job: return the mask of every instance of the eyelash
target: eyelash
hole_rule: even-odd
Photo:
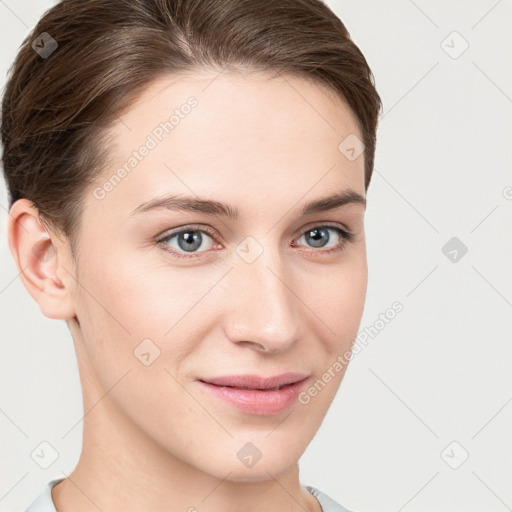
[[[196,258],[201,256],[205,251],[194,253],[186,254],[179,252],[174,249],[170,249],[166,242],[177,235],[187,232],[198,232],[205,233],[211,237],[216,242],[213,230],[206,228],[199,228],[193,225],[189,225],[169,233],[164,237],[157,240],[156,243],[161,246],[167,252],[178,258]],[[328,228],[338,233],[342,239],[341,242],[326,250],[310,248],[308,252],[312,252],[324,254],[329,254],[335,252],[342,252],[353,240],[354,234],[348,230],[342,229],[338,226],[327,223],[313,226],[302,232],[299,238],[311,231],[315,229]]]

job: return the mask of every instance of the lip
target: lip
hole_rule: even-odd
[[[226,402],[245,413],[249,414],[265,416],[277,414],[289,408],[296,400],[308,376],[302,373],[287,373],[279,375],[266,377],[255,375],[239,375],[198,379],[200,386],[215,397]]]

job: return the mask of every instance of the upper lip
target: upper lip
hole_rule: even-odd
[[[239,388],[256,389],[269,389],[278,388],[304,380],[308,375],[301,373],[290,373],[292,372],[268,377],[264,377],[256,375],[239,375],[204,378],[199,379],[200,381],[219,386],[226,386]]]

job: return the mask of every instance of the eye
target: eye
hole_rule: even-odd
[[[188,258],[199,257],[202,252],[205,252],[212,248],[215,240],[213,231],[208,229],[200,229],[195,226],[186,226],[186,227],[173,231],[157,241],[166,251],[179,258]],[[316,253],[323,254],[343,250],[353,239],[353,234],[345,229],[330,225],[318,225],[306,230],[298,240],[305,239],[311,251]],[[330,233],[334,233],[334,244],[329,245],[333,238]]]
[[[344,249],[348,243],[353,240],[353,233],[335,226],[327,225],[322,225],[320,226],[315,226],[305,231],[301,237],[297,240],[305,239],[310,248],[317,249],[324,249],[316,252],[329,253],[335,251],[340,251]],[[334,233],[334,242],[329,247],[329,242],[331,242],[333,238],[330,233]]]
[[[187,226],[186,228],[175,231],[168,234],[163,238],[157,241],[158,244],[162,244],[167,251],[178,257],[194,257],[200,248],[207,250],[211,248],[212,244],[207,241],[207,239],[213,240],[213,233],[208,230],[195,228],[192,226]]]

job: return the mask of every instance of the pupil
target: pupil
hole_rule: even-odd
[[[328,239],[328,237],[327,230],[323,229],[316,228],[314,229],[309,231],[309,235],[313,234],[310,238],[313,240],[312,245],[315,247],[322,247]]]
[[[201,246],[201,234],[198,232],[192,232],[188,232],[182,233],[182,236],[178,237],[178,243],[181,249],[185,250],[190,252],[195,250]],[[185,245],[181,244],[182,240],[185,240],[186,244]]]

